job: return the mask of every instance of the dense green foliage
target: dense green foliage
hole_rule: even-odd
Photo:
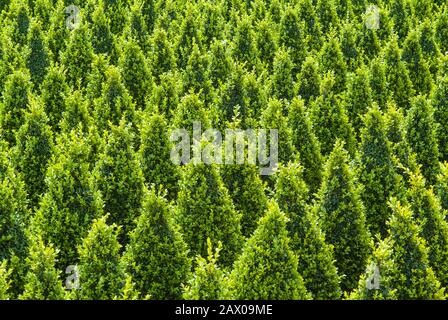
[[[317,195],[317,201],[315,207],[316,214],[320,217],[327,241],[334,246],[335,250],[336,265],[340,274],[345,276],[341,282],[341,286],[344,291],[353,289],[359,276],[365,267],[366,261],[369,254],[369,232],[367,228],[365,213],[365,209],[360,197],[359,186],[355,185],[355,178],[351,168],[348,162],[348,155],[339,141],[337,141],[333,151],[329,157],[325,166],[322,185]]]
[[[229,296],[236,299],[278,299],[282,300],[289,299],[308,299],[310,296],[306,289],[302,278],[297,269],[297,257],[289,246],[289,240],[286,228],[287,218],[280,210],[275,202],[270,202],[265,216],[261,219],[257,228],[253,235],[247,242],[229,278]]]
[[[130,241],[123,255],[123,259],[126,270],[131,275],[135,282],[135,286],[138,291],[155,299],[173,299],[181,297],[181,284],[186,282],[190,271],[190,260],[188,256],[188,249],[182,237],[173,221],[173,209],[164,198],[151,191],[145,194],[140,215],[137,220],[135,228],[130,235]]]
[[[366,299],[370,298],[381,299],[445,299],[444,290],[435,275],[430,265],[428,255],[428,247],[422,237],[419,236],[420,230],[420,226],[413,222],[413,212],[407,207],[402,205],[394,199],[391,204],[393,213],[389,222],[390,230],[389,237],[382,243],[378,247],[371,262],[375,265],[379,267],[380,279],[380,288],[370,291],[366,289],[366,275],[372,274],[373,269],[371,265],[367,268],[366,273],[361,279],[359,283],[359,287],[354,293],[354,298]]]
[[[445,299],[448,283],[448,7],[447,1],[387,0],[259,0],[247,1],[225,0],[0,0],[0,299]],[[258,132],[278,130],[278,149],[265,156],[257,149],[254,163],[245,158],[237,163],[199,161],[195,148],[215,146],[215,155],[228,152],[227,131]],[[175,162],[174,151],[179,151],[178,128],[188,137],[184,141],[194,157],[191,161]],[[263,175],[266,157],[276,158],[271,175]],[[213,127],[222,134],[212,142],[204,135]],[[276,136],[268,136],[265,142],[272,147]],[[73,277],[79,281],[79,287],[68,286]],[[241,150],[232,149],[230,154],[238,159]],[[243,155],[254,151],[245,145]]]
[[[116,225],[107,226],[106,221],[107,215],[100,219],[94,220],[92,226],[87,235],[78,249],[80,259],[79,274],[80,280],[82,284],[79,291],[74,291],[78,298],[90,300],[111,299],[119,295],[125,282],[125,277],[124,268],[120,263],[120,245],[118,241]]]
[[[0,266],[0,300],[8,300],[9,298],[9,292],[10,282],[9,277],[12,271],[13,270],[8,269],[5,261],[4,260]]]
[[[23,294],[19,297],[22,299],[39,300],[59,300],[64,299],[65,295],[64,289],[60,277],[61,272],[55,266],[57,251],[51,246],[45,244],[40,236],[35,236],[30,243],[29,255],[26,260],[29,270],[26,276],[26,282]]]
[[[225,274],[222,269],[221,270],[217,264],[219,257],[219,252],[221,249],[221,242],[214,252],[213,252],[211,243],[208,238],[208,255],[206,259],[198,255],[194,271],[194,275],[190,280],[188,286],[185,287],[183,295],[183,299],[194,300],[212,300],[221,299],[226,296],[226,286],[222,284],[226,281]]]

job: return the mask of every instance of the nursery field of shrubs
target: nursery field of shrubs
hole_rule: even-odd
[[[448,2],[439,0],[0,0],[0,300],[303,300],[444,299],[448,298],[448,22]]]

